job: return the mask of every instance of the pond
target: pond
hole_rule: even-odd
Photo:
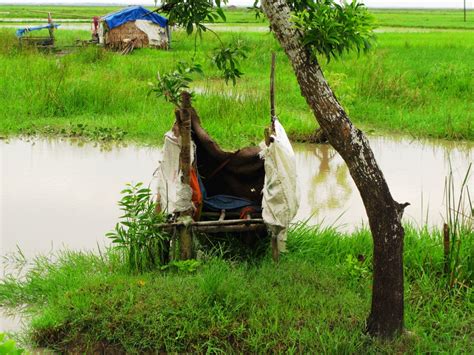
[[[152,176],[160,156],[160,149],[136,146],[116,147],[106,150],[94,144],[80,144],[71,141],[49,140],[38,140],[30,141],[13,139],[0,141],[1,167],[1,255],[13,253],[20,249],[26,258],[64,248],[79,250],[100,248],[106,245],[105,233],[112,229],[120,213],[117,203],[125,183],[142,181],[146,184],[152,184]],[[474,143],[421,140],[398,138],[369,137],[372,148],[391,189],[392,194],[397,201],[412,203],[406,210],[404,220],[418,226],[426,225],[442,227],[444,210],[443,199],[445,178],[451,169],[459,185],[474,155]],[[350,231],[368,223],[360,196],[353,183],[346,166],[335,150],[328,145],[295,144],[295,148],[300,194],[300,209],[294,221],[308,220],[312,224],[332,225],[342,230]]]
[[[104,234],[113,228],[120,214],[117,203],[125,183],[142,181],[146,184],[152,184],[152,176],[160,156],[160,148],[130,146],[105,149],[95,144],[70,141],[37,139],[32,141],[18,139],[0,140],[0,218],[2,274],[10,272],[11,263],[19,258],[18,249],[27,260],[39,254],[47,255],[61,249],[86,250],[95,250],[106,247],[107,241]],[[426,224],[435,227],[442,227],[445,208],[443,202],[445,177],[452,171],[458,187],[474,157],[474,143],[426,140],[413,140],[401,137],[369,137],[371,146],[391,189],[392,194],[397,201],[412,203],[406,210],[404,221],[420,227]],[[368,223],[361,200],[343,161],[330,145],[295,144],[295,148],[300,194],[300,209],[294,221],[306,220],[311,224],[321,223],[326,226],[334,226],[344,231],[350,231]],[[10,320],[0,315],[0,330],[16,329],[19,320]],[[472,176],[467,184],[473,186]]]

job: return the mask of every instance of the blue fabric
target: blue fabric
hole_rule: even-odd
[[[44,29],[52,28],[54,25],[54,28],[57,28],[61,25],[59,24],[48,24],[46,25],[45,25],[30,27],[21,28],[16,31],[16,35],[17,37],[21,37],[26,33],[33,31]]]
[[[219,211],[223,209],[227,211],[232,210],[238,210],[248,206],[253,206],[254,204],[252,201],[234,196],[224,195],[216,195],[203,199],[203,202],[205,209]]]
[[[103,18],[106,22],[109,28],[112,29],[120,26],[125,23],[130,21],[141,20],[147,20],[157,24],[164,28],[168,25],[168,19],[164,17],[141,6],[131,6],[121,10],[104,16]]]
[[[226,195],[216,195],[208,197],[205,187],[199,174],[197,174],[200,187],[203,199],[203,205],[206,210],[220,211],[223,209],[227,211],[232,210],[236,210],[241,209],[245,207],[252,206],[257,210],[261,210],[259,206],[255,206],[253,202],[249,200],[242,198],[234,196]]]

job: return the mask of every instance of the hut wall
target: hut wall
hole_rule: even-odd
[[[134,21],[129,21],[120,26],[108,31],[105,35],[105,45],[119,50],[123,48],[125,44],[131,40],[135,40],[135,48],[147,47],[149,42],[147,34],[140,30],[136,25]]]

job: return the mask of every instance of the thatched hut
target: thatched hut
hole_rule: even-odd
[[[99,42],[112,49],[121,50],[131,45],[135,48],[152,47],[165,49],[169,48],[170,38],[170,33],[168,23],[168,19],[141,6],[131,6],[104,16],[100,20],[98,32],[99,38]]]

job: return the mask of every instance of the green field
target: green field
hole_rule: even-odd
[[[379,26],[400,27],[413,27],[457,29],[474,29],[474,10],[469,10],[467,14],[467,21],[464,23],[463,10],[413,10],[371,9],[376,21]],[[40,20],[46,19],[48,11],[52,13],[54,18],[61,19],[71,19],[89,21],[95,16],[102,16],[106,14],[117,10],[121,8],[116,6],[80,6],[12,5],[0,5],[0,18],[3,22],[13,18],[23,18]],[[227,23],[251,24],[267,24],[266,20],[256,18],[253,11],[242,8],[226,9]]]
[[[33,6],[35,5],[0,5],[0,18],[5,19],[19,18],[38,19],[47,19],[48,12],[52,13],[53,18],[64,19],[79,19],[90,20],[95,16],[102,16],[108,13],[121,9],[123,7],[117,6],[71,6],[41,5]]]
[[[194,40],[179,32],[174,33],[173,49],[169,51],[138,50],[128,57],[95,48],[69,48],[71,53],[60,56],[29,51],[19,52],[11,30],[1,31],[0,63],[0,91],[0,133],[4,135],[36,133],[53,135],[70,133],[77,124],[86,124],[92,131],[97,127],[110,127],[127,133],[127,139],[139,142],[156,144],[173,121],[173,106],[149,94],[149,82],[154,80],[158,71],[163,72],[170,70],[177,61],[189,59],[194,49]],[[474,88],[473,78],[474,32],[446,32],[442,33],[383,33],[378,35],[378,45],[372,53],[366,56],[350,55],[324,66],[326,74],[337,95],[356,123],[366,129],[377,132],[398,132],[420,137],[435,137],[453,139],[474,139],[472,100]],[[204,76],[196,75],[192,86],[199,89],[194,101],[207,129],[226,147],[259,142],[269,116],[268,92],[270,51],[278,52],[277,81],[277,112],[290,134],[302,136],[312,133],[317,126],[314,118],[300,94],[297,83],[288,61],[271,34],[265,33],[221,33],[223,41],[242,40],[249,49],[249,57],[241,63],[245,74],[235,87],[225,85],[208,58],[218,41],[211,35],[205,35],[197,60],[204,64]],[[59,45],[70,45],[78,38],[88,38],[88,32],[58,31]]]
[[[442,28],[451,29],[474,29],[474,11],[470,9],[467,13],[467,21],[464,23],[464,15],[462,10],[377,10],[373,9],[371,11],[375,17],[379,26],[400,27]]]
[[[64,252],[54,264],[43,258],[37,259],[35,267],[21,280],[10,278],[0,282],[0,304],[10,307],[20,306],[33,317],[31,323],[30,344],[63,352],[86,352],[99,351],[137,353],[154,351],[198,353],[213,352],[236,353],[286,352],[293,353],[472,353],[474,341],[474,295],[472,288],[459,286],[449,291],[443,271],[442,237],[438,232],[418,231],[408,228],[405,245],[406,328],[411,332],[394,341],[381,342],[364,335],[365,319],[370,309],[372,246],[370,234],[364,230],[347,236],[332,230],[293,229],[289,237],[289,253],[275,266],[270,257],[239,259],[222,258],[225,247],[206,254],[195,272],[172,268],[164,271],[131,276],[116,253],[96,254]],[[463,236],[465,251],[474,248],[472,232]],[[462,253],[462,275],[466,276],[467,254]],[[469,281],[458,279],[468,285]]]

